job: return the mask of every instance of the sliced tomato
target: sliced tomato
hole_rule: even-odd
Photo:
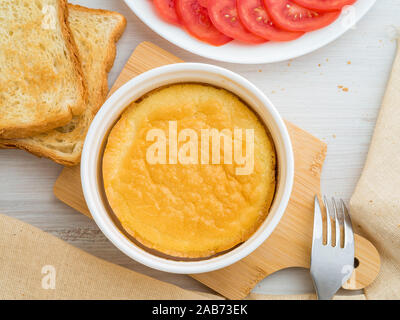
[[[268,40],[275,41],[289,41],[294,40],[302,36],[305,32],[294,32],[283,30],[279,28],[273,23],[268,14],[265,8],[262,0],[237,0],[237,8],[239,16],[241,21],[248,30],[257,35]]]
[[[222,33],[216,29],[210,19],[207,8],[200,5],[199,0],[176,0],[176,11],[179,19],[187,31],[192,35],[198,39],[202,41],[206,42],[215,46],[220,46],[227,43],[233,39]]]
[[[344,6],[353,4],[358,0],[294,0],[294,2],[304,7],[314,10],[322,12],[327,11],[332,11],[341,10]]]
[[[199,0],[200,5],[204,7],[207,7],[208,0]]]
[[[175,9],[175,0],[153,0],[156,11],[162,18],[164,20],[167,22],[174,24],[179,24],[179,20]]]
[[[274,23],[281,28],[290,31],[300,31],[307,32],[316,30],[328,26],[338,18],[340,14],[340,11],[327,12],[323,13],[308,9],[305,8],[296,4],[290,0],[264,0],[264,3],[269,14]]]
[[[267,40],[252,33],[246,29],[240,20],[239,16],[237,11],[236,0],[208,0],[208,11],[213,24],[219,31],[234,39],[247,43],[256,44],[266,42]]]

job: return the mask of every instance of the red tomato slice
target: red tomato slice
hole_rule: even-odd
[[[162,18],[164,20],[167,22],[174,24],[179,24],[179,20],[175,9],[175,0],[153,0],[156,11]]]
[[[200,5],[199,0],[176,0],[176,11],[179,18],[181,22],[189,33],[198,39],[202,41],[206,42],[215,46],[220,46],[227,43],[233,39],[225,35],[216,29],[213,25],[210,19],[208,12],[206,8]]]
[[[276,25],[281,28],[290,31],[301,31],[305,32],[312,31],[328,26],[338,18],[341,11],[337,11],[322,13],[307,9],[294,3],[292,0],[264,0],[264,3],[271,18]]]
[[[358,0],[293,0],[293,1],[302,6],[310,9],[323,12],[326,11],[332,11],[341,10],[344,6],[353,4]]]
[[[265,8],[262,0],[237,0],[238,13],[241,21],[248,30],[257,35],[268,40],[277,41],[289,41],[294,40],[302,36],[305,32],[292,32],[284,30],[277,28],[270,18]]]
[[[208,0],[199,0],[200,5],[204,7],[207,7]]]
[[[260,37],[248,31],[241,22],[237,11],[236,0],[208,0],[208,11],[210,15],[211,20],[216,28],[221,32],[234,39],[247,43],[256,44],[266,42],[266,39]]]

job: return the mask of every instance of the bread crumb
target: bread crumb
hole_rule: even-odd
[[[348,92],[349,90],[349,88],[347,88],[341,85],[338,85],[338,88],[345,92]]]

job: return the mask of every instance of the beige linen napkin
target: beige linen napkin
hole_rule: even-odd
[[[365,166],[362,174],[350,203],[351,213],[354,223],[359,227],[361,232],[374,243],[381,255],[382,263],[380,274],[378,278],[365,292],[368,299],[400,299],[400,49],[398,51],[381,109]],[[397,46],[400,46],[400,39]]]
[[[142,300],[146,299],[165,300],[209,300],[219,300],[224,298],[216,295],[188,291],[181,288],[154,279],[100,259],[70,245],[59,239],[32,226],[4,215],[0,215],[0,299],[122,299],[131,299]],[[315,299],[315,295],[283,296],[269,296],[257,294],[252,294],[246,299],[251,300],[302,300]],[[347,299],[347,297],[336,297],[336,299]],[[361,299],[358,296],[351,299]]]
[[[97,258],[74,247],[55,237],[27,224],[0,214],[0,299],[136,299],[140,300],[147,299],[197,299],[201,300],[209,298],[214,299],[221,297],[187,291],[173,285],[162,282]]]

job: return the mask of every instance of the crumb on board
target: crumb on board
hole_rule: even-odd
[[[338,89],[342,90],[344,92],[348,92],[349,90],[350,89],[341,85],[338,85]]]

